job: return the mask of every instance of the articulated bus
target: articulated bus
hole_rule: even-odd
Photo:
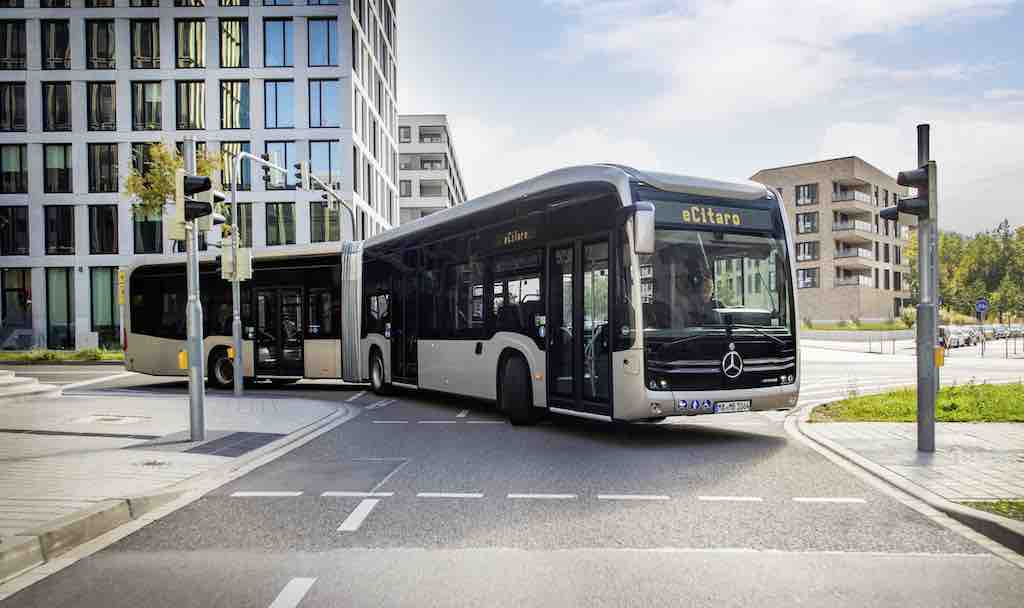
[[[655,421],[665,417],[790,408],[798,402],[799,376],[792,237],[780,195],[758,184],[725,182],[638,170],[618,165],[588,165],[555,171],[360,241],[341,243],[336,253],[257,254],[253,281],[243,290],[244,376],[288,383],[302,377],[339,377],[352,382],[368,382],[378,394],[397,388],[429,390],[490,400],[516,424],[530,424],[546,411],[608,421]],[[184,271],[180,265],[136,267],[129,276],[126,359],[129,369],[154,374],[180,374],[174,364],[184,336]],[[211,385],[229,385],[233,374],[226,348],[230,341],[230,312],[230,286],[203,279],[207,362]]]

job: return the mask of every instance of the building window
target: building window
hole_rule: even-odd
[[[114,82],[88,82],[87,87],[87,110],[88,116],[87,127],[89,131],[116,131],[116,95]]]
[[[893,271],[893,287],[894,291],[903,291],[902,286],[902,274],[897,271]]]
[[[162,126],[162,95],[160,82],[132,82],[132,130],[160,130]]]
[[[117,144],[88,144],[88,157],[89,193],[118,192],[118,163]]]
[[[130,0],[130,7],[159,7],[160,3],[160,0]]]
[[[430,158],[424,157],[420,159],[420,170],[443,170],[447,169],[444,158]]]
[[[147,142],[136,142],[131,144],[131,155],[132,167],[135,173],[139,175],[145,175],[148,171],[151,160],[151,147],[158,144]]]
[[[875,289],[879,289],[880,284],[879,275],[879,269],[875,268],[874,271],[874,287]]]
[[[199,19],[179,19],[175,21],[176,43],[176,68],[205,68],[206,38],[205,20]]]
[[[265,128],[271,129],[278,128],[294,128],[294,83],[290,81],[277,81],[269,80],[264,82],[265,90],[264,96],[265,106]]]
[[[407,126],[400,126],[398,130],[399,143],[411,143],[411,127]]]
[[[252,203],[238,203],[239,213],[241,220],[239,226],[239,247],[252,248]],[[225,213],[226,223],[229,225],[233,225],[231,217],[231,206],[227,205]]]
[[[207,143],[204,141],[196,141],[196,154],[199,156],[205,156],[207,151]],[[185,148],[184,147],[184,141],[175,142],[175,146],[178,154],[183,157]]]
[[[120,347],[119,340],[119,329],[120,325],[119,312],[120,308],[117,303],[117,275],[118,269],[114,267],[92,267],[91,272],[91,331],[98,333],[98,344],[100,348],[109,349],[116,349]]]
[[[807,268],[805,269],[797,269],[797,278],[798,288],[815,288],[819,287],[819,268]]]
[[[321,5],[319,6],[328,5],[337,5],[339,0],[307,0],[306,3],[308,5]]]
[[[133,245],[135,254],[163,254],[162,212],[158,210],[148,214],[138,211],[133,212]]]
[[[86,38],[87,69],[115,69],[115,42],[116,38],[114,20],[87,20],[85,24]]]
[[[19,328],[28,329],[32,327],[31,303],[31,275],[29,269],[8,269],[0,271],[0,290],[2,294],[0,301],[0,313],[3,319],[3,327],[9,330]],[[19,344],[18,346],[28,347],[30,344]]]
[[[70,45],[69,20],[42,20],[41,25],[43,51],[42,56],[42,70],[70,69]]]
[[[814,212],[812,213],[801,213],[796,215],[797,225],[797,233],[800,234],[818,233],[818,226],[819,212]]]
[[[26,153],[27,146],[23,144],[0,145],[0,194],[28,193],[28,177]]]
[[[250,5],[249,0],[219,0],[219,6],[226,7],[245,7]]]
[[[0,8],[24,8],[24,0],[0,0]]]
[[[47,344],[48,349],[71,350],[75,348],[73,268],[56,268],[52,267],[46,269]]]
[[[2,206],[0,210],[0,255],[6,256],[19,255],[29,255],[28,206]]]
[[[232,68],[249,67],[249,61],[248,20],[244,18],[223,18],[219,20],[220,54],[220,64],[222,68]]]
[[[311,242],[340,241],[339,210],[335,205],[324,201],[314,201],[310,203],[310,226],[311,234],[310,238]]]
[[[293,5],[293,0],[263,0],[263,6],[289,6]]]
[[[445,140],[445,127],[441,126],[424,126],[419,128],[419,143],[443,143]]]
[[[188,130],[205,129],[205,81],[176,81],[176,127],[180,130]]]
[[[277,202],[273,203],[266,203],[265,207],[266,223],[266,242],[267,246],[287,245],[295,243],[294,203],[286,202]]]
[[[884,283],[884,289],[889,291],[890,287],[890,272],[887,268],[883,271]]]
[[[400,197],[407,198],[412,196],[411,180],[400,180],[399,187]]]
[[[84,4],[86,8],[114,8],[114,0],[85,0]]]
[[[339,96],[339,82],[335,80],[310,80],[308,85],[309,89],[309,127],[340,127]]]
[[[72,144],[47,144],[43,146],[44,164],[44,193],[72,193]]]
[[[337,19],[333,18],[307,19],[308,27],[308,65],[312,67],[323,66],[337,66]]]
[[[118,214],[116,205],[93,205],[89,208],[89,254],[118,254]]]
[[[264,19],[264,67],[293,67],[293,27],[291,19]]]
[[[50,255],[75,255],[74,226],[74,205],[62,205],[60,206],[44,206],[45,240],[45,254]]]
[[[809,261],[818,260],[820,255],[820,243],[817,241],[797,242],[796,251],[797,261]]]
[[[43,118],[43,131],[71,131],[70,93],[71,87],[69,82],[43,82],[42,86]]]
[[[899,245],[895,245],[893,249],[894,249],[894,263],[898,265],[902,265],[902,251]]]
[[[0,22],[0,70],[24,70],[26,66],[26,40],[25,21],[5,20]]]
[[[131,20],[131,35],[132,69],[160,69],[160,45],[159,20]]]
[[[25,83],[15,82],[2,82],[0,86],[0,131],[9,132],[16,132],[27,131],[26,116]]]
[[[277,142],[266,142],[265,147],[266,154],[269,154],[273,163],[283,167],[291,167],[293,163],[297,161],[294,141],[279,141]],[[274,170],[271,174],[267,189],[275,190],[284,189],[295,189],[293,171],[288,171],[283,174]]]
[[[251,152],[249,142],[221,142],[221,166],[222,186],[226,191],[230,191],[234,178],[234,164],[233,160],[236,155],[242,152]],[[240,190],[251,190],[251,162],[243,162],[241,166],[240,180],[237,189]]]
[[[883,254],[885,264],[890,262],[890,245],[888,244],[884,244],[883,249]]]
[[[235,80],[231,81],[221,81],[221,129],[250,129],[249,108],[249,82],[245,80]]]
[[[174,7],[205,7],[205,0],[174,0]]]
[[[795,189],[796,199],[796,206],[814,205],[818,203],[818,184],[813,184],[798,185]]]
[[[316,177],[335,188],[340,188],[341,176],[340,142],[336,140],[328,141],[311,141],[309,145],[310,170]]]

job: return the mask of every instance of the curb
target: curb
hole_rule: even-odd
[[[77,547],[161,508],[200,488],[201,495],[231,479],[231,474],[261,459],[270,459],[275,453],[292,445],[339,421],[344,422],[355,416],[351,407],[343,406],[336,411],[295,430],[287,435],[232,461],[162,489],[154,494],[109,499],[13,537],[0,537],[0,584],[7,583]],[[6,596],[0,592],[0,599]]]
[[[1024,524],[950,501],[900,476],[847,448],[819,435],[809,428],[808,418],[812,409],[828,402],[803,407],[795,414],[796,428],[801,435],[874,476],[921,501],[957,521],[1019,554],[1024,555]]]

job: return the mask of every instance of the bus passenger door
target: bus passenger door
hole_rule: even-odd
[[[256,318],[254,342],[256,351],[255,369],[257,375],[276,376],[302,376],[304,372],[303,309],[301,288],[274,288],[272,289],[259,289],[255,291]]]

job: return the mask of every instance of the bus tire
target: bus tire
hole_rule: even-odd
[[[532,391],[529,370],[525,361],[521,356],[511,356],[505,360],[501,375],[501,384],[499,388],[499,409],[505,413],[513,425],[521,426],[535,424],[538,418],[538,414],[533,404]]]
[[[217,348],[212,351],[208,362],[207,375],[208,384],[213,388],[224,389],[232,388],[234,379],[234,365],[232,360],[228,358],[228,353],[226,348]]]
[[[371,388],[374,393],[378,395],[388,395],[390,392],[390,386],[385,380],[385,370],[383,358],[378,348],[372,348],[370,356],[369,367]]]

